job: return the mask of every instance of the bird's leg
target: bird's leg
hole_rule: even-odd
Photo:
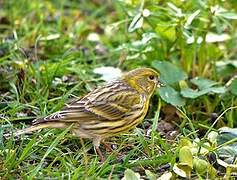
[[[101,141],[104,146],[105,146],[106,150],[106,151],[113,152],[114,151],[111,146],[111,145],[107,143],[103,140]]]
[[[106,152],[112,152],[112,153],[116,155],[114,156],[122,156],[122,152],[121,154],[116,147],[116,149],[113,149],[111,146],[111,144],[107,143],[103,140],[100,142],[105,146]]]
[[[99,147],[100,145],[100,143],[102,139],[100,137],[97,137],[93,138],[93,143],[97,154],[98,154],[102,163],[103,161],[104,163],[105,159]]]
[[[105,159],[99,147],[95,147],[96,151],[96,152],[99,156],[100,157],[100,161],[103,163],[105,160]]]

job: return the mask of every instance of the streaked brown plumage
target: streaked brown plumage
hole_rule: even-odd
[[[108,84],[103,87],[94,90],[82,98],[67,105],[60,111],[41,119],[36,119],[31,127],[18,131],[13,134],[18,135],[44,128],[65,128],[69,126],[73,123],[71,130],[74,135],[84,138],[91,138],[95,147],[99,151],[100,142],[107,137],[115,135],[129,130],[137,126],[144,118],[148,110],[149,105],[149,101],[156,87],[160,85],[159,74],[151,68],[138,68],[123,75],[121,79]]]

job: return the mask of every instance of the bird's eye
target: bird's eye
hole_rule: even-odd
[[[149,80],[154,80],[155,77],[152,75],[150,75],[149,78]]]

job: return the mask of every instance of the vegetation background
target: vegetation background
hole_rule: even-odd
[[[237,132],[234,128],[237,124],[237,81],[236,77],[237,69],[237,5],[235,0],[166,0],[127,0],[123,1],[99,0],[88,1],[84,0],[41,1],[35,0],[9,0],[0,2],[0,146],[0,179],[23,179],[32,178],[77,179],[81,177],[95,179],[105,178],[114,179],[124,178],[129,179],[186,178],[209,178],[224,177],[228,178],[236,176]],[[108,140],[114,150],[111,154],[102,148],[107,157],[105,163],[100,163],[89,140],[81,141],[65,131],[53,129],[40,131],[30,135],[24,135],[17,139],[13,138],[3,140],[3,133],[21,129],[29,125],[34,118],[47,115],[60,109],[69,98],[82,96],[97,86],[103,84],[102,78],[93,72],[95,68],[108,66],[116,67],[125,71],[140,67],[151,67],[161,72],[161,78],[167,85],[157,91],[152,100],[149,112],[144,122],[134,131]],[[230,127],[224,129],[220,127]]]

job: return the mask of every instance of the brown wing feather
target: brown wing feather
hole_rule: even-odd
[[[46,117],[41,119],[37,119],[34,123],[35,125],[40,123],[57,121],[69,123],[75,122],[80,124],[81,123],[90,121],[95,123],[101,121],[109,121],[113,120],[114,121],[122,119],[125,115],[133,110],[133,107],[140,103],[140,97],[136,91],[125,83],[120,81],[115,82],[110,84],[104,87],[96,89],[84,97],[79,100],[66,105],[62,110]]]

